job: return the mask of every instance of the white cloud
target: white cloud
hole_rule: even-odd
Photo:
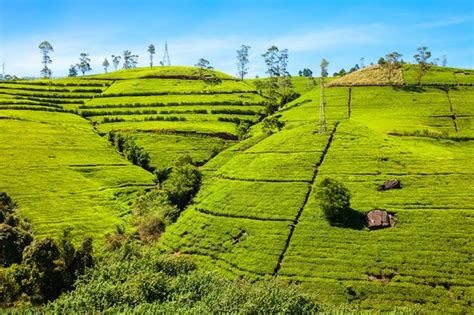
[[[457,16],[458,17],[444,18],[435,21],[431,21],[417,24],[414,25],[415,28],[426,29],[438,28],[456,25],[468,23],[473,23],[473,18],[471,17]]]
[[[316,30],[308,30],[304,32],[283,35],[279,37],[247,38],[235,36],[224,38],[214,38],[197,36],[176,38],[168,41],[171,63],[175,65],[194,65],[200,57],[208,59],[215,68],[231,74],[235,74],[235,62],[236,50],[244,43],[251,46],[250,59],[252,66],[251,76],[264,73],[264,65],[260,55],[269,47],[273,45],[290,50],[290,60],[296,53],[313,52],[320,52],[335,48],[343,48],[353,45],[359,45],[375,42],[375,35],[380,31],[381,25],[368,25],[366,26],[349,26]],[[85,32],[43,34],[28,38],[17,39],[3,43],[3,57],[5,61],[7,73],[23,76],[38,76],[41,68],[41,55],[37,47],[42,40],[48,39],[55,49],[51,56],[53,61],[51,67],[55,76],[66,76],[70,65],[76,63],[80,52],[89,53],[92,60],[93,73],[99,73],[103,71],[101,63],[105,57],[110,58],[111,54],[121,53],[125,49],[129,49],[140,56],[139,61],[140,66],[148,65],[148,54],[146,50],[148,43],[129,45],[123,39],[124,45],[116,40],[120,35],[119,31],[100,31],[95,33]],[[165,38],[155,42],[158,51],[154,58],[157,64],[162,58]]]

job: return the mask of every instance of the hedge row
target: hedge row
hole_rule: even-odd
[[[50,92],[65,92],[72,93],[81,92],[98,93],[102,93],[102,89],[76,89],[72,90],[61,88],[63,89],[57,88],[53,88],[45,89],[26,86],[26,84],[23,86],[18,87],[0,86],[0,89],[15,89],[29,91]]]
[[[53,98],[59,98],[63,99],[76,98],[91,98],[94,96],[92,95],[78,94],[64,95],[45,93],[30,93],[14,92],[10,92],[8,93],[4,91],[0,91],[0,94],[15,95],[28,97],[32,97]]]
[[[187,91],[169,91],[149,92],[145,92],[123,93],[110,93],[98,95],[95,97],[101,97],[105,98],[110,97],[118,97],[149,96],[172,95],[200,95],[205,94],[203,95],[226,94],[257,94],[257,91],[253,91],[249,90],[248,91],[236,90],[221,91],[209,90],[198,90],[194,91],[191,90]]]
[[[231,101],[213,101],[212,103],[208,102],[170,102],[166,103],[160,102],[144,104],[140,103],[130,103],[110,104],[87,106],[80,106],[79,109],[115,108],[136,107],[154,107],[177,106],[215,106],[219,105],[238,106],[263,106],[266,104],[259,102],[261,103],[256,103],[246,102],[238,100]]]
[[[62,83],[51,81],[47,82],[41,81],[8,81],[8,84],[22,84],[46,86],[60,86],[64,87],[69,86],[87,86],[98,87],[105,86],[109,86],[114,82],[106,82],[108,83],[103,82],[102,84],[98,83],[85,83],[87,82],[79,83]]]
[[[243,119],[236,117],[218,117],[218,121],[225,122],[230,122],[234,123],[239,124],[242,122],[253,124],[255,122],[252,120],[247,119]]]

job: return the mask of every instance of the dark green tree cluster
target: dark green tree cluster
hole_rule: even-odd
[[[327,178],[321,182],[317,196],[320,205],[326,218],[331,225],[341,225],[347,222],[351,215],[352,211],[350,204],[350,192],[343,184],[335,180]]]
[[[21,263],[23,250],[27,246],[31,243],[33,239],[29,224],[18,215],[17,206],[7,194],[3,192],[0,192],[0,267],[7,267],[15,263]]]
[[[178,160],[162,186],[168,197],[170,203],[182,210],[188,204],[199,189],[201,181],[201,174],[189,156],[185,155]]]
[[[342,69],[338,72],[334,72],[333,75],[334,76],[343,76],[347,74],[346,70],[344,68],[340,68]]]
[[[305,69],[301,70],[298,72],[299,76],[306,77],[312,77],[313,75],[313,74],[312,70],[311,70],[307,68],[303,68]]]
[[[27,225],[16,213],[16,206],[8,195],[0,192],[0,210],[2,221],[0,225],[0,265],[4,267],[0,269],[0,306],[9,306],[22,302],[37,304],[57,298],[61,293],[71,289],[73,284],[77,277],[85,272],[86,268],[93,266],[92,249],[92,239],[85,238],[80,247],[76,250],[71,241],[69,231],[65,231],[63,237],[57,242],[51,238],[35,239],[29,231]]]
[[[139,166],[148,171],[153,171],[153,169],[150,165],[150,158],[149,153],[135,143],[134,138],[130,135],[124,135],[111,131],[108,138],[110,142],[116,149],[120,153],[126,158],[133,164]]]

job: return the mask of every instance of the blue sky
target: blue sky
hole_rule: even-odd
[[[100,63],[112,54],[120,54],[127,48],[140,56],[139,65],[145,67],[148,63],[147,45],[154,43],[157,48],[156,60],[162,58],[164,42],[168,41],[172,65],[194,65],[201,56],[208,59],[215,68],[231,74],[236,74],[236,50],[243,44],[250,44],[250,76],[263,75],[265,70],[261,54],[273,44],[289,50],[289,72],[295,74],[304,67],[316,70],[322,57],[329,60],[331,73],[343,67],[347,69],[364,57],[366,64],[377,61],[379,57],[393,51],[402,52],[404,61],[412,61],[417,47],[427,45],[435,57],[447,56],[449,66],[474,69],[474,1],[403,1],[358,1],[242,0],[213,1],[209,0],[133,0],[68,0],[0,0],[0,60],[5,62],[6,72],[23,76],[39,76],[41,55],[37,47],[42,40],[48,40],[54,47],[52,68],[54,76],[66,75],[70,64],[76,63],[80,52],[90,53],[94,73],[104,72]]]

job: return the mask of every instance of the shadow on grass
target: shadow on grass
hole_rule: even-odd
[[[393,88],[398,91],[399,90],[407,92],[416,92],[421,93],[426,91],[424,88],[418,85],[404,85],[402,86],[394,86]]]
[[[351,229],[360,230],[364,229],[367,225],[366,216],[365,214],[351,208],[351,209],[346,210],[344,217],[341,221],[342,222],[330,222],[330,225],[333,226],[343,228],[349,228]]]

